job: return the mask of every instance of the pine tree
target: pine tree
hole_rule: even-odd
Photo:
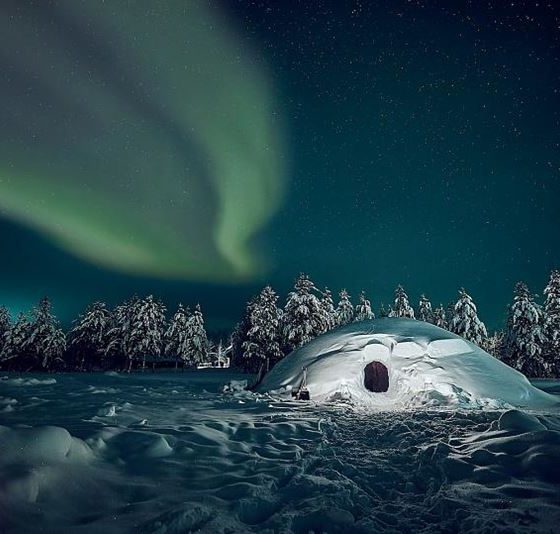
[[[130,321],[130,330],[128,340],[128,352],[130,360],[141,360],[143,370],[145,367],[146,361],[146,357],[150,356],[154,365],[156,360],[161,356],[163,345],[163,336],[165,325],[165,306],[151,295],[143,299],[139,300],[134,308]]]
[[[350,296],[346,290],[342,289],[339,294],[339,301],[337,307],[335,311],[335,320],[337,325],[340,326],[345,325],[351,323],[354,319],[354,308]]]
[[[111,315],[105,303],[101,302],[93,302],[78,318],[75,322],[70,334],[70,346],[76,353],[79,359],[78,368],[83,369],[86,356],[90,356],[93,360],[89,363],[95,363],[98,358],[104,353],[105,347],[106,339],[110,326]]]
[[[111,355],[116,361],[121,360],[121,364],[125,365],[129,373],[132,367],[134,353],[130,344],[130,340],[132,329],[132,322],[137,312],[140,300],[137,296],[133,296],[132,298],[115,307],[111,317],[111,325],[107,337],[107,341],[105,349],[105,355]]]
[[[535,301],[526,284],[520,281],[515,287],[514,301],[510,308],[507,324],[508,328],[506,345],[508,363],[521,371],[525,374],[532,377],[546,376],[551,370],[543,356],[543,349],[546,339],[542,330],[543,315],[540,307]]]
[[[483,322],[478,318],[476,306],[471,297],[462,287],[459,292],[459,298],[454,307],[454,315],[451,324],[451,330],[455,333],[474,343],[479,346],[483,346],[487,335],[487,331]]]
[[[180,303],[164,335],[164,351],[166,355],[175,358],[175,367],[177,370],[179,359],[184,364],[188,361],[189,353],[189,320],[191,316],[189,308],[185,308]]]
[[[232,349],[231,356],[231,365],[238,368],[241,368],[246,371],[251,371],[246,368],[247,362],[244,356],[244,350],[243,345],[247,339],[248,332],[251,327],[250,317],[256,297],[254,297],[247,302],[243,316],[240,322],[236,324],[231,336]]]
[[[554,269],[550,275],[550,279],[544,291],[544,308],[543,333],[546,340],[545,344],[544,355],[546,362],[551,374],[556,376],[560,375],[560,271]]]
[[[390,316],[391,311],[390,307],[388,310],[385,306],[384,303],[382,303],[379,312],[379,317],[382,318],[386,318]]]
[[[425,322],[433,324],[435,323],[434,310],[433,312],[431,301],[422,293],[419,303],[418,314],[418,319]]]
[[[189,319],[187,327],[188,349],[188,363],[194,366],[206,360],[208,348],[208,343],[207,336],[204,325],[204,318],[199,304],[197,304],[193,313]]]
[[[324,316],[325,331],[329,331],[336,326],[336,320],[334,304],[331,291],[327,288],[325,288],[320,301]]]
[[[504,346],[505,340],[505,333],[502,331],[495,331],[493,334],[488,336],[485,340],[482,346],[485,351],[493,356],[498,359],[502,359],[503,355]]]
[[[4,341],[4,337],[10,329],[11,325],[10,315],[7,308],[3,306],[0,306],[0,355],[3,348]]]
[[[448,324],[448,330],[451,330],[451,327],[453,323],[453,319],[455,314],[455,303],[454,301],[450,301],[447,305],[447,306],[445,310],[446,320]]]
[[[66,348],[66,341],[64,333],[60,327],[58,322],[51,310],[51,305],[49,299],[45,296],[32,311],[32,318],[29,330],[29,334],[26,340],[24,348],[41,368],[46,370],[53,366],[62,364],[62,356]]]
[[[448,330],[449,326],[447,319],[446,312],[442,304],[434,310],[434,324],[439,327]]]
[[[355,321],[373,320],[375,316],[371,308],[371,302],[367,299],[364,291],[362,291],[359,296],[359,302],[356,306],[355,313]]]
[[[397,317],[408,318],[415,319],[414,309],[410,306],[408,297],[404,289],[401,285],[398,285],[395,291],[395,295],[394,304],[390,313],[389,317]]]
[[[289,352],[313,339],[318,335],[326,331],[327,326],[323,307],[320,300],[316,295],[317,291],[316,287],[306,274],[301,274],[296,281],[294,286],[294,290],[289,293],[284,310],[282,324],[284,343],[286,352]]]
[[[247,338],[243,345],[245,358],[247,362],[246,368],[256,372],[263,366],[267,371],[282,358],[280,328],[281,315],[277,305],[278,296],[270,286],[266,286],[261,292],[252,306],[250,318],[250,327],[247,334]]]
[[[28,339],[31,325],[28,318],[24,313],[20,313],[13,324],[11,324],[10,328],[4,333],[2,350],[0,354],[0,361],[5,365],[8,361],[12,367],[25,369],[30,363],[27,356]]]

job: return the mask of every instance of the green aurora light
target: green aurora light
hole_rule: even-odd
[[[265,265],[250,243],[281,205],[285,188],[282,134],[276,111],[273,90],[266,67],[229,24],[226,16],[202,1],[160,3],[148,1],[104,3],[65,1],[28,8],[15,1],[4,3],[0,20],[0,60],[4,69],[3,134],[0,141],[0,214],[42,232],[64,249],[99,266],[140,275],[210,281],[246,280],[257,276]]]

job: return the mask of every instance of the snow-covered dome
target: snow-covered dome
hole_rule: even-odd
[[[259,392],[289,395],[300,388],[304,375],[311,400],[320,402],[341,399],[346,399],[359,404],[385,409],[427,405],[488,406],[494,407],[511,406],[540,409],[559,405],[554,397],[532,386],[524,375],[504,364],[475,345],[452,333],[425,322],[398,318],[386,318],[349,324],[322,335],[287,356],[267,374],[257,388]]]

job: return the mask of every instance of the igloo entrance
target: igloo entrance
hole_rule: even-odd
[[[364,385],[370,392],[386,392],[389,387],[389,379],[388,370],[386,366],[380,362],[376,361],[373,361],[364,368]]]

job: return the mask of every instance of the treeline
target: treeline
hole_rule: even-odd
[[[71,329],[66,334],[52,312],[50,302],[46,297],[28,314],[20,314],[13,322],[6,308],[0,306],[0,368],[7,370],[73,370],[114,369],[125,370],[170,364],[193,367],[220,357],[222,350],[208,340],[201,309],[198,304],[192,312],[180,304],[172,317],[167,318],[164,304],[152,296],[142,298],[134,297],[111,309],[103,302],[94,302],[74,321]],[[554,269],[543,292],[543,302],[539,303],[523,282],[516,285],[503,330],[489,334],[472,298],[464,289],[460,289],[457,301],[435,307],[426,296],[422,295],[415,309],[402,285],[396,288],[393,303],[378,310],[378,317],[403,317],[425,321],[455,333],[476,344],[491,354],[531,377],[552,377],[560,375],[560,272]],[[300,274],[283,307],[278,306],[278,294],[268,285],[248,302],[243,316],[231,335],[231,359],[234,366],[253,373],[265,372],[292,351],[331,329],[351,322],[372,319],[376,316],[365,293],[361,292],[355,305],[346,290],[340,291],[336,306],[330,289],[319,290],[307,274]]]
[[[94,302],[75,320],[69,332],[65,333],[53,313],[49,299],[45,298],[28,314],[21,313],[12,323],[6,307],[0,307],[0,367],[5,370],[31,371],[36,370],[71,370],[116,369],[129,371],[134,367],[145,368],[147,363],[153,365],[174,361],[176,366],[194,366],[207,360],[212,351],[212,347],[207,338],[203,315],[198,304],[192,312],[180,304],[170,321],[166,320],[166,309],[162,302],[150,295],[144,298],[133,297],[110,310],[104,302]]]
[[[457,301],[435,307],[426,296],[422,295],[415,310],[411,305],[403,286],[396,287],[393,303],[386,307],[382,303],[378,317],[403,317],[425,321],[460,335],[530,377],[552,377],[560,375],[560,271],[553,270],[543,293],[545,300],[540,304],[522,281],[515,286],[513,301],[509,306],[505,329],[489,334],[484,323],[478,316],[477,308],[472,298],[464,289],[460,289]],[[306,274],[302,274],[298,278],[283,307],[278,307],[278,295],[269,285],[248,303],[242,320],[236,327],[232,335],[232,364],[252,373],[266,371],[293,350],[335,327],[358,321],[376,318],[370,301],[362,291],[355,306],[346,290],[341,290],[336,307],[328,287],[320,291]]]

